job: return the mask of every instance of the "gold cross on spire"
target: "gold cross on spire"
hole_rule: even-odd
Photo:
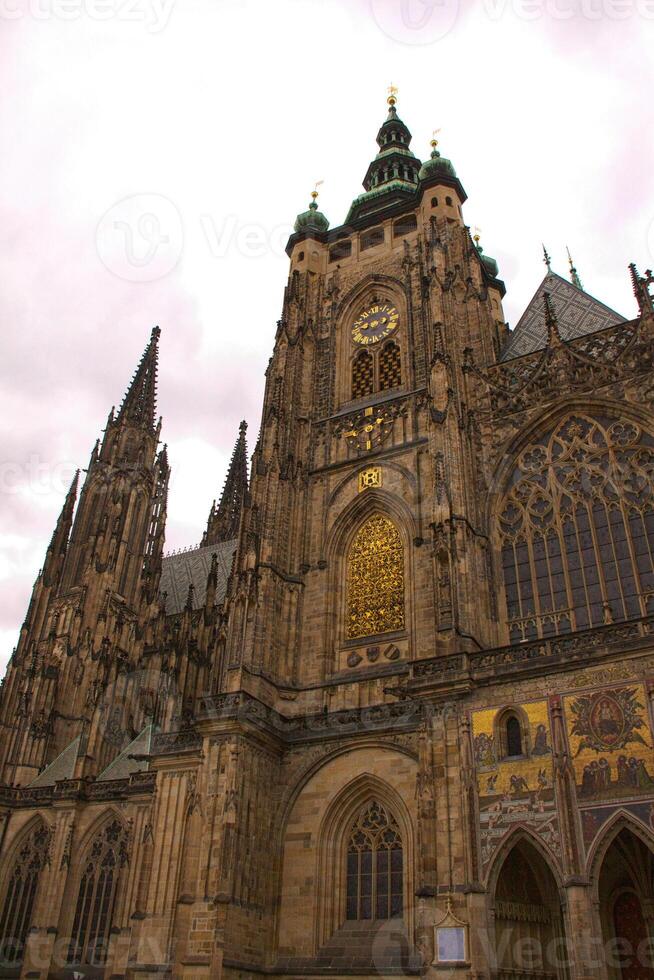
[[[396,104],[398,92],[398,87],[391,83],[388,88],[388,96],[387,101],[390,107]]]
[[[324,181],[323,180],[319,180],[315,183],[313,191],[311,193],[312,200],[315,201],[319,195],[318,189]]]
[[[430,144],[434,149],[438,146],[438,141],[436,138],[437,135],[441,130],[440,126],[432,131],[432,138]]]

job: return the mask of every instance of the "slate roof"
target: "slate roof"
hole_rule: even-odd
[[[194,608],[201,608],[205,603],[207,579],[210,570],[212,555],[216,553],[218,562],[218,577],[216,595],[216,604],[221,603],[224,597],[237,543],[236,539],[206,546],[179,553],[168,555],[163,558],[160,591],[166,594],[166,613],[169,615],[181,612],[186,603],[190,583],[194,584]]]
[[[625,318],[607,306],[555,273],[547,273],[508,339],[501,356],[500,360],[505,361],[544,349],[547,341],[547,330],[545,322],[543,293],[549,291],[557,318],[560,335],[565,342],[603,329],[616,324],[626,322]]]
[[[153,726],[149,725],[133,740],[124,749],[97,778],[100,781],[123,779],[127,778],[134,772],[147,770],[149,766],[148,760],[130,758],[131,755],[149,755],[153,730]]]
[[[31,787],[53,786],[58,780],[70,779],[73,777],[75,764],[77,757],[81,736],[77,736],[44,770],[35,777],[29,785]]]

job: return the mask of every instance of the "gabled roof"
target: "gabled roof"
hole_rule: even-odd
[[[133,756],[143,756],[149,754],[153,730],[153,725],[148,725],[119,754],[97,777],[98,781],[125,779],[135,772],[147,770],[149,766],[148,760],[133,758]]]
[[[226,592],[227,582],[231,569],[237,541],[233,540],[206,546],[175,554],[168,555],[163,558],[160,591],[166,594],[166,613],[169,615],[181,612],[185,608],[190,583],[194,585],[193,603],[196,610],[205,604],[207,582],[213,554],[217,555],[217,575],[216,604],[222,602]]]
[[[548,272],[521,317],[516,327],[511,333],[499,360],[504,361],[544,349],[547,344],[547,331],[544,308],[544,293],[549,292],[562,340],[568,341],[626,321],[624,317],[554,272]]]
[[[54,785],[58,781],[72,778],[74,773],[75,764],[77,759],[81,736],[77,736],[43,771],[36,776],[34,780],[29,784],[30,788]]]

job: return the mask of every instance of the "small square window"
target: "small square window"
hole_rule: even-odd
[[[438,963],[445,963],[466,962],[466,944],[465,927],[460,927],[447,926],[436,928],[436,955]]]

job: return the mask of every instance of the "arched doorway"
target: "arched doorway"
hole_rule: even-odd
[[[525,838],[518,840],[506,857],[497,879],[494,904],[496,957],[497,967],[495,980],[521,980],[527,976],[536,980],[562,980],[568,976],[566,944],[559,892],[553,875],[539,851]]]
[[[654,927],[654,855],[635,833],[624,827],[616,836],[607,850],[600,869],[598,887],[600,913],[608,976],[613,980],[654,980],[654,968],[652,958]]]

